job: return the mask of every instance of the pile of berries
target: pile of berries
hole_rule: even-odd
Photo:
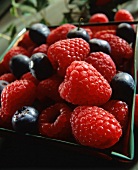
[[[128,124],[131,112],[131,108],[133,101],[133,95],[135,87],[133,67],[134,63],[134,56],[135,34],[134,26],[127,23],[123,23],[116,26],[102,26],[97,29],[92,26],[81,28],[69,23],[61,25],[55,28],[51,29],[45,25],[40,23],[36,23],[31,26],[17,43],[17,45],[12,47],[5,55],[0,64],[0,96],[1,100],[0,117],[0,126],[6,128],[12,129],[19,133],[32,133],[46,137],[68,141],[76,142],[83,145],[95,148],[104,149],[114,146],[125,134],[128,129]],[[131,13],[122,11],[116,12],[115,21],[132,21]],[[108,22],[108,19],[98,13],[90,18],[90,22]]]

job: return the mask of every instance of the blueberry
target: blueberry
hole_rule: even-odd
[[[90,37],[86,30],[82,28],[75,28],[71,30],[70,30],[67,35],[67,38],[81,38],[88,42],[90,39]]]
[[[36,53],[32,55],[30,59],[29,66],[30,71],[34,77],[41,81],[42,80],[43,80],[50,77],[51,75],[52,77],[53,72],[53,68],[51,63],[48,58],[46,54],[42,53]]]
[[[120,24],[119,24],[116,30],[116,35],[122,38],[128,42],[130,45],[130,43],[134,43],[135,39],[135,32],[131,25],[127,23],[122,23]]]
[[[106,54],[110,54],[111,53],[111,49],[110,44],[106,41],[101,39],[93,38],[94,39],[90,39],[89,42],[90,48],[90,52],[99,52],[100,51],[106,53]]]
[[[120,72],[116,74],[111,81],[110,86],[111,84],[112,92],[112,99],[114,99],[121,100],[125,102],[129,105],[131,105],[133,100],[133,96],[135,87],[135,83],[133,77],[128,73],[124,72]]]
[[[26,133],[36,133],[37,131],[37,122],[39,114],[39,113],[35,108],[28,106],[23,106],[22,108],[16,111],[12,118],[12,123],[13,129],[17,132],[25,134]]]
[[[10,69],[10,70],[14,76],[18,79],[24,74],[28,72],[29,72],[29,61],[30,61],[29,57],[26,56],[21,54],[20,54],[13,56],[10,61],[9,63]]]
[[[32,25],[29,29],[29,33],[30,39],[34,42],[39,45],[44,44],[45,44],[48,36],[50,32],[50,29],[44,24],[40,23],[36,23]]]

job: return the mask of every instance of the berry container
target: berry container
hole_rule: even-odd
[[[134,138],[135,140],[134,131],[134,119],[135,101],[136,87],[135,87],[131,112],[127,129],[127,134],[125,134],[123,138],[114,146],[112,148],[99,150],[101,149],[96,149],[80,145],[80,144],[73,142],[62,141],[60,140],[49,138],[40,135],[34,134],[28,134],[22,135],[17,133],[13,130],[8,129],[4,128],[0,128],[0,136],[3,137],[9,137],[18,138],[22,140],[21,135],[25,141],[26,138],[30,138],[37,141],[41,141],[46,144],[49,143],[53,145],[58,146],[62,149],[67,151],[68,150],[72,151],[73,152],[77,152],[81,154],[84,154],[89,155],[93,157],[98,157],[109,160],[115,160],[123,162],[129,162],[135,159],[135,151]],[[136,27],[136,41],[134,49],[134,75],[135,85],[137,81],[136,75],[136,72],[138,68],[138,61],[136,57],[137,55],[138,57],[138,27],[137,22],[132,22]],[[22,37],[22,36],[27,30],[24,28],[25,29],[21,30],[8,47],[5,51],[0,57],[0,61],[2,60],[7,51],[11,49],[14,45],[15,47],[19,41]],[[100,26],[105,27],[109,26],[111,27],[115,25],[119,24],[119,22],[108,22],[110,23],[88,24],[82,24],[82,27],[92,26],[97,28],[98,30]],[[49,28],[53,30],[56,26],[52,27]]]

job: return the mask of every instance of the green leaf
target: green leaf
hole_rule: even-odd
[[[13,26],[12,30],[11,31],[11,38],[13,38],[17,32],[16,26]]]
[[[36,8],[38,12],[49,5],[49,4],[48,0],[37,0],[37,7]]]
[[[20,4],[19,8],[21,11],[21,12],[23,15],[27,13],[27,14],[31,14],[36,13],[36,9],[30,6],[25,5],[21,4]]]
[[[10,24],[3,33],[4,34],[10,32],[11,32],[12,28],[13,30],[14,24]]]
[[[17,7],[16,9],[13,5],[10,9],[10,14],[16,17],[20,16],[18,14]]]

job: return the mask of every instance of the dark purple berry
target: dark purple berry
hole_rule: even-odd
[[[39,45],[44,44],[45,44],[48,36],[50,32],[50,29],[44,24],[40,23],[36,23],[32,25],[29,29],[29,33],[30,39],[34,42]]]
[[[42,80],[43,80],[50,77],[51,75],[52,77],[53,71],[53,67],[46,54],[42,53],[36,53],[31,56],[29,65],[30,71],[34,77],[41,81]]]
[[[36,133],[37,131],[37,122],[39,114],[39,112],[34,108],[29,106],[25,106],[20,109],[21,110],[16,111],[12,118],[12,123],[13,129],[17,132],[25,134],[26,133]]]
[[[29,57],[21,54],[19,54],[17,55],[12,57],[9,63],[10,70],[14,76],[18,79],[24,74],[28,72],[29,72],[29,61],[30,61]]]
[[[130,105],[132,104],[133,96],[135,87],[135,83],[133,77],[129,74],[125,72],[120,72],[116,74],[111,81],[110,86],[111,84],[112,92],[112,99],[121,100],[125,102]]]
[[[127,23],[122,23],[120,24],[119,24],[116,30],[116,35],[122,38],[128,42],[130,45],[130,43],[134,43],[135,39],[135,32],[131,25]]]
[[[81,28],[77,27],[79,28],[75,28],[69,31],[67,35],[67,38],[81,38],[88,42],[90,40],[90,36],[89,35],[85,29]]]
[[[90,39],[89,42],[90,48],[90,52],[101,52],[99,51],[106,53],[106,54],[110,54],[111,53],[111,49],[110,44],[106,41],[101,39],[93,38],[94,39]]]

